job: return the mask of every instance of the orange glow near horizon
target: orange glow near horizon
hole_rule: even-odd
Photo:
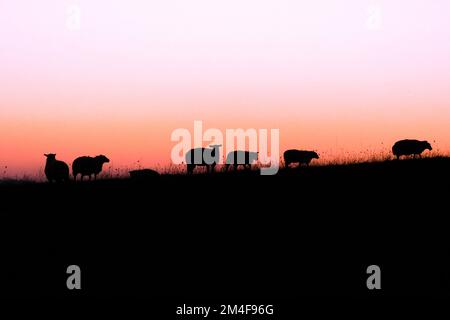
[[[170,152],[175,143],[170,141],[171,132],[179,127],[192,130],[194,120],[202,120],[205,128],[280,129],[280,153],[291,148],[318,150],[327,160],[349,154],[356,158],[363,152],[388,153],[394,141],[405,138],[429,140],[435,149],[443,153],[450,152],[450,41],[449,1],[436,1],[431,4],[425,0],[373,1],[346,0],[342,1],[247,0],[243,1],[189,0],[146,1],[140,0],[102,2],[89,0],[68,1],[44,0],[34,3],[18,0],[0,3],[3,17],[0,21],[0,177],[26,174],[37,175],[44,165],[43,153],[56,153],[58,159],[71,163],[76,156],[105,154],[112,160],[111,167],[135,168],[138,164],[144,167],[166,166],[170,164]],[[68,6],[74,4],[80,8],[79,30],[67,28]],[[379,25],[373,30],[366,25],[372,18],[369,8],[374,5],[381,10]]]

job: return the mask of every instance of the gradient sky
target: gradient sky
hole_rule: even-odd
[[[50,0],[1,0],[0,5],[0,168],[8,166],[8,174],[36,173],[44,163],[43,153],[57,153],[57,157],[70,163],[78,155],[107,154],[116,166],[134,167],[139,159],[144,167],[170,163],[170,150],[176,144],[170,141],[170,133],[177,128],[192,128],[194,120],[203,120],[205,128],[280,128],[281,148],[308,148],[339,156],[343,152],[357,153],[363,150],[388,150],[392,143],[401,138],[427,139],[442,151],[450,151],[450,0],[402,0],[376,1],[354,0],[163,0],[80,0],[76,1]],[[80,9],[79,29],[74,25],[72,5]]]

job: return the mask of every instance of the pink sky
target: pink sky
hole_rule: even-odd
[[[56,152],[59,158],[70,163],[78,155],[107,154],[117,166],[133,166],[138,159],[145,166],[170,163],[171,133],[176,128],[192,128],[194,120],[203,120],[205,128],[280,128],[281,148],[309,148],[338,154],[344,150],[356,153],[368,149],[388,149],[395,140],[403,138],[427,139],[442,151],[450,151],[450,2],[446,0],[371,1],[359,0],[319,0],[311,1],[289,0],[141,0],[113,1],[4,0],[0,4],[0,167],[9,166],[8,174],[36,173],[43,164],[43,153]],[[75,4],[81,12],[79,29],[69,28],[73,16],[66,10]],[[373,6],[381,11],[381,20],[371,12]]]

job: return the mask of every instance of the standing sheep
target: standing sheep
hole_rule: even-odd
[[[189,150],[186,154],[186,158],[187,170],[188,174],[192,174],[196,166],[207,166],[207,172],[214,172],[214,167],[219,161],[220,157],[220,153],[219,148],[222,145],[210,145],[211,148],[197,148]]]
[[[420,158],[423,152],[428,149],[428,150],[432,151],[432,148],[429,142],[425,141],[413,140],[412,140],[407,139],[398,141],[393,145],[392,150],[393,154],[397,157],[398,160],[401,156],[408,156],[412,155],[415,158],[417,154]]]
[[[81,182],[84,176],[88,176],[91,181],[91,175],[94,175],[94,179],[96,179],[98,174],[102,171],[103,163],[109,163],[110,160],[104,155],[99,155],[94,158],[87,156],[80,157],[74,160],[72,165],[73,175],[76,182],[77,174],[81,174]]]
[[[45,154],[43,155],[47,158],[46,163],[45,170],[45,174],[49,182],[53,182],[54,181],[58,182],[67,181],[69,180],[69,168],[67,164],[65,162],[56,160],[56,154]]]
[[[252,163],[258,160],[258,152],[242,151],[231,151],[233,152],[229,152],[226,159],[225,169],[227,172],[230,165],[233,165],[235,172],[240,164],[246,169],[250,169]]]
[[[313,151],[309,151],[299,150],[291,149],[293,150],[288,150],[284,152],[284,159],[286,167],[288,167],[292,163],[299,163],[299,165],[304,164],[309,165],[309,164],[312,160],[313,159],[319,159],[319,155],[315,152]]]

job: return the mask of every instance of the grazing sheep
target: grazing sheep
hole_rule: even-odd
[[[159,173],[156,171],[149,169],[142,169],[140,170],[134,170],[129,172],[130,176],[131,179],[133,180],[140,181],[149,179],[155,177],[159,176]]]
[[[56,160],[56,154],[45,154],[43,155],[47,158],[46,163],[45,170],[45,174],[49,182],[53,182],[54,181],[58,182],[67,181],[69,180],[69,168],[67,164],[65,162]]]
[[[239,165],[243,165],[246,169],[250,169],[252,163],[258,160],[258,152],[240,151],[233,151],[228,153],[225,166],[225,171],[228,171],[230,165],[233,165],[235,171],[236,171]]]
[[[392,150],[393,154],[397,157],[398,160],[401,156],[408,156],[412,155],[413,157],[414,158],[415,158],[417,154],[420,158],[423,152],[427,149],[431,151],[433,149],[432,148],[429,142],[425,141],[413,140],[412,140],[407,139],[398,141],[393,145]]]
[[[313,151],[309,151],[299,150],[291,149],[293,150],[288,150],[284,152],[284,159],[286,167],[289,167],[290,164],[295,163],[299,163],[299,165],[304,164],[309,165],[312,159],[319,159],[319,155],[315,152]]]
[[[220,153],[219,148],[222,145],[210,145],[211,148],[197,148],[189,150],[186,154],[186,158],[187,170],[188,174],[192,174],[196,166],[207,166],[207,172],[214,172],[214,167],[219,161],[220,157]]]
[[[94,158],[86,156],[80,157],[74,160],[72,165],[73,175],[76,182],[77,174],[81,174],[81,182],[84,176],[88,176],[91,181],[91,175],[94,175],[94,179],[96,179],[98,174],[102,171],[103,163],[109,163],[109,159],[103,155],[99,155]]]

